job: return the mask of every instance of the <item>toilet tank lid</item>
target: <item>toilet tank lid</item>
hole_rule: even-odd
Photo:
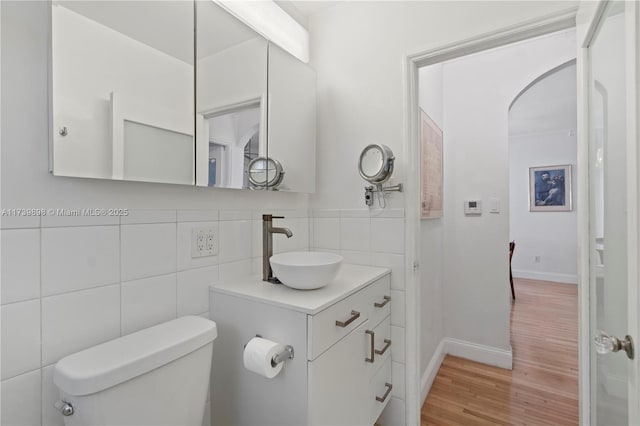
[[[109,341],[63,358],[56,364],[54,372],[54,382],[58,388],[70,395],[78,396],[92,394],[111,387],[145,373],[166,364],[200,348],[213,341],[217,336],[217,328],[215,322],[196,316],[185,316]]]

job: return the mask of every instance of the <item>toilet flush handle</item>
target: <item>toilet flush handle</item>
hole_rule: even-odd
[[[69,403],[65,401],[57,401],[54,405],[54,406],[58,411],[62,413],[63,416],[70,416],[74,414],[74,410],[73,406]]]

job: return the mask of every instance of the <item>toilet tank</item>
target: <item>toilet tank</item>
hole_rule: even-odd
[[[65,357],[56,364],[54,372],[54,382],[59,390],[61,400],[72,405],[74,414],[64,417],[65,425],[126,425],[130,426],[147,425],[168,425],[201,426],[203,418],[209,385],[213,341],[217,336],[216,324],[212,321],[197,316],[186,316],[136,332]]]

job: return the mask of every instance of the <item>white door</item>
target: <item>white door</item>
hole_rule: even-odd
[[[586,50],[588,76],[583,99],[588,100],[589,146],[589,179],[590,317],[590,331],[593,341],[589,355],[590,363],[590,425],[640,425],[638,382],[638,354],[633,354],[632,345],[638,341],[638,252],[639,231],[638,220],[638,106],[637,48],[638,6],[635,2],[611,1],[599,3],[591,15],[583,46]]]

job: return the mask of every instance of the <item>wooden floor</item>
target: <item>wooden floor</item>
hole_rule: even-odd
[[[576,285],[517,279],[515,283],[516,301],[512,303],[511,322],[511,340],[513,352],[513,370],[509,371],[450,356],[445,358],[421,411],[421,425],[578,425],[578,302]]]

